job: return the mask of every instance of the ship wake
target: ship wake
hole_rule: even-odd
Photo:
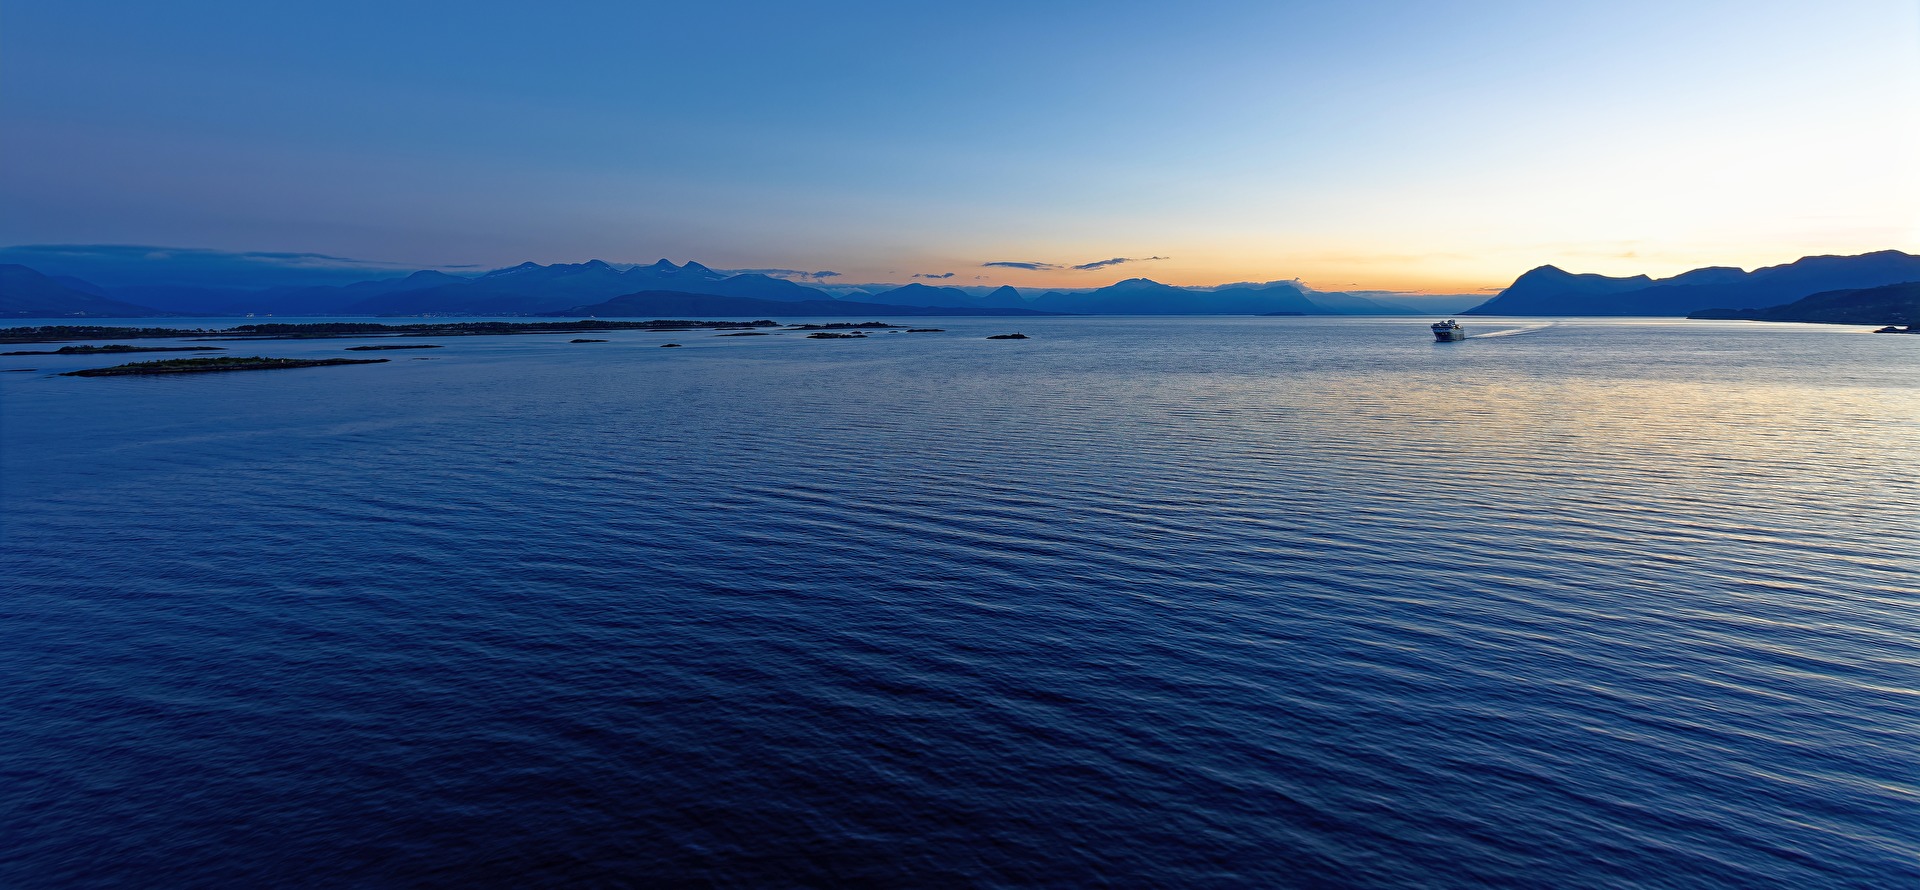
[[[1547,329],[1555,325],[1550,322],[1541,324],[1484,333],[1468,335],[1468,339],[1484,339],[1505,337],[1531,333]]]

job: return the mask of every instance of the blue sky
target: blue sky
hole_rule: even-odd
[[[1810,254],[1917,248],[1920,230],[1920,5],[1912,2],[1538,4],[1079,4],[469,3],[15,3],[0,22],[0,244],[121,244],[322,255],[404,267],[500,266],[522,261],[696,259],[713,266],[834,269],[857,281],[955,272],[953,283],[1096,285],[1137,274],[1182,284],[1302,277],[1315,287],[1460,291],[1497,286],[1543,262],[1588,272],[1669,274],[1703,264],[1766,265]],[[1084,270],[1020,270],[986,262],[1082,265],[1114,257],[1167,258]]]

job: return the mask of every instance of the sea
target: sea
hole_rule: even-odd
[[[696,331],[426,338],[440,349],[345,352],[363,339],[215,343],[232,355],[390,358],[385,364],[159,377],[77,378],[57,372],[173,355],[0,357],[0,887],[1920,887],[1920,339],[1851,327],[1658,319],[1468,319],[1469,340],[1435,344],[1423,318],[880,318],[937,331],[830,340]]]

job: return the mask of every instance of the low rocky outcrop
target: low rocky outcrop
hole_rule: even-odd
[[[389,359],[352,359],[344,358],[308,359],[254,357],[209,357],[141,362],[111,367],[67,372],[60,376],[98,377],[103,376],[133,376],[301,368],[358,364],[385,363]]]
[[[224,351],[223,347],[143,347],[121,344],[112,344],[101,346],[67,346],[48,351],[15,351],[0,353],[5,356],[32,355],[78,355],[158,352],[191,352]]]

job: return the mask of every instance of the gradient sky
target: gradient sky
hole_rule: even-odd
[[[1920,3],[1280,3],[716,3],[98,2],[12,3],[0,15],[0,244],[143,244],[239,251],[313,252],[411,268],[671,257],[720,267],[834,270],[854,282],[953,272],[949,283],[1090,286],[1139,275],[1182,285],[1301,277],[1317,288],[1463,292],[1500,286],[1532,266],[1660,276],[1703,265],[1769,266],[1810,254],[1920,248]],[[1119,257],[1143,259],[1085,271],[983,267],[998,260],[1068,266]]]

